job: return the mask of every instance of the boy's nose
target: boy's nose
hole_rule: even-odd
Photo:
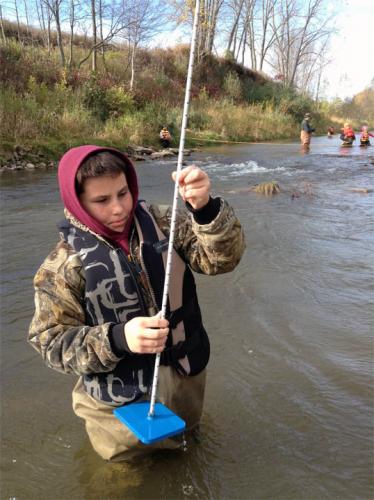
[[[123,208],[119,200],[115,200],[112,206],[112,210],[114,214],[122,213],[123,209]]]

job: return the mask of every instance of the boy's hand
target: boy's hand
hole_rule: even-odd
[[[208,203],[210,195],[210,180],[207,174],[195,165],[191,165],[181,170],[179,177],[179,191],[183,200],[189,202],[194,209],[199,209],[203,207]],[[176,171],[171,174],[174,182],[176,178]]]
[[[157,315],[150,317],[135,317],[125,324],[124,332],[128,346],[131,352],[142,354],[153,354],[164,351],[164,349],[168,333],[168,320],[159,318],[159,312]]]

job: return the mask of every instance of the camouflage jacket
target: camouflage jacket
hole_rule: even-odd
[[[42,356],[47,366],[62,372],[83,375],[113,371],[121,359],[116,354],[110,341],[109,332],[110,325],[106,323],[94,326],[87,326],[83,301],[85,286],[85,274],[81,259],[71,246],[62,239],[45,260],[34,277],[35,297],[35,313],[30,326],[28,341]],[[224,273],[233,270],[240,260],[245,248],[244,237],[241,226],[232,209],[224,200],[220,200],[220,209],[215,219],[206,224],[198,224],[192,215],[184,211],[178,213],[173,247],[193,271],[209,275]],[[151,205],[148,208],[163,233],[168,237],[170,224],[171,208]],[[147,284],[141,284],[150,315],[155,313],[154,304],[148,290]],[[130,240],[131,255],[136,259],[139,252],[136,236]],[[71,223],[82,229],[87,229],[67,214]]]

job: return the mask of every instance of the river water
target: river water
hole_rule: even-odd
[[[246,232],[247,250],[237,270],[225,276],[197,278],[201,306],[212,347],[204,413],[198,440],[184,452],[165,452],[131,464],[107,464],[97,457],[88,443],[82,423],[72,412],[70,393],[76,379],[45,368],[39,355],[25,342],[33,308],[32,276],[57,239],[56,224],[62,216],[55,172],[17,172],[1,176],[1,265],[2,269],[1,336],[1,499],[10,499],[272,499],[373,499],[373,434],[374,193],[353,192],[353,188],[374,188],[374,148],[341,150],[338,139],[313,138],[310,154],[301,154],[296,143],[221,146],[193,153],[192,159],[210,174],[214,192],[227,198],[239,216]],[[152,202],[170,203],[173,187],[169,180],[173,165],[170,161],[137,163],[142,197]],[[276,196],[266,197],[247,190],[251,185],[276,179],[282,191]]]

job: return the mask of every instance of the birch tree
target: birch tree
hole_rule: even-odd
[[[130,58],[131,73],[130,82],[130,90],[133,91],[135,83],[136,61],[137,50],[140,44],[146,45],[152,37],[164,29],[165,11],[165,5],[163,1],[156,0],[134,0],[128,4],[128,11],[124,13],[125,23],[127,27],[124,31],[128,43]]]

